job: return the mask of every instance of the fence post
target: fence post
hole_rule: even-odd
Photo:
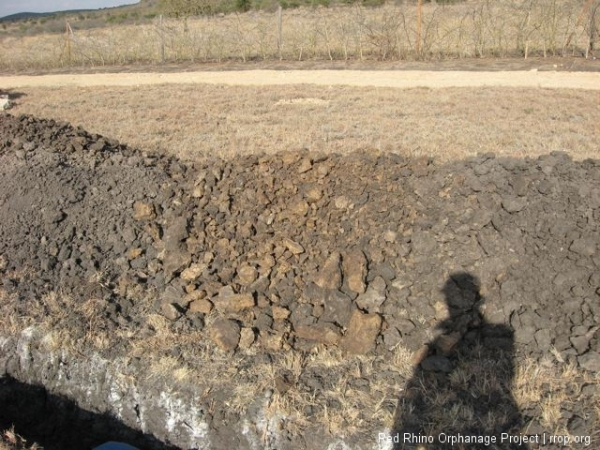
[[[283,46],[282,37],[282,8],[281,4],[278,5],[277,16],[277,46],[279,59],[282,60],[282,44]]]
[[[159,16],[159,27],[160,45],[161,63],[165,63],[165,48],[164,33],[164,29],[163,16],[161,13]]]
[[[420,58],[421,54],[421,38],[422,16],[422,0],[418,0],[417,5],[417,15],[416,32],[417,36],[416,37],[416,50],[418,58]]]
[[[591,5],[596,0],[587,0],[583,7],[583,8],[577,20],[576,28],[582,25],[583,22],[586,15],[590,14]],[[576,32],[574,29],[567,38],[564,46],[565,50],[570,46],[573,38]],[[584,56],[587,58],[590,49],[589,44],[585,50]],[[573,49],[573,54],[575,53],[575,49]],[[592,19],[593,21],[593,14],[591,14]],[[595,14],[595,7],[594,12]],[[591,38],[591,33],[590,36]]]
[[[65,21],[66,49],[67,58],[67,62],[70,66],[72,60],[71,45],[71,39],[73,32],[68,21]]]
[[[591,8],[590,13],[589,38],[589,42],[587,51],[586,58],[588,57],[590,53],[593,55],[595,48],[597,34],[596,21],[596,14],[600,6],[600,1],[597,1]]]

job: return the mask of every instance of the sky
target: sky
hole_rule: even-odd
[[[119,6],[125,4],[131,4],[138,3],[138,0],[0,0],[0,17],[2,17],[16,13],[23,12],[51,12],[76,9],[96,9],[106,7],[110,7]]]

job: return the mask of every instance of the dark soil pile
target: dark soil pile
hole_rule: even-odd
[[[426,331],[447,314],[441,289],[451,273],[468,272],[479,279],[486,319],[512,326],[519,351],[536,356],[546,355],[554,347],[565,361],[575,360],[583,369],[600,370],[597,324],[600,320],[600,161],[572,162],[566,154],[553,154],[534,160],[502,159],[489,155],[438,166],[429,159],[410,160],[395,154],[357,153],[347,157],[308,153],[287,153],[274,156],[243,156],[234,161],[212,160],[188,166],[172,158],[144,153],[83,130],[49,120],[3,115],[0,121],[0,249],[2,289],[20,294],[25,314],[28,302],[56,289],[82,300],[101,292],[106,304],[100,313],[115,327],[124,322],[141,322],[139,292],[149,293],[156,300],[153,308],[182,327],[204,328],[204,317],[214,309],[221,315],[206,331],[215,344],[228,351],[258,345],[270,350],[289,349],[306,350],[318,343],[340,347],[351,353],[385,352],[400,342],[414,350],[427,341]]]
[[[292,351],[307,353],[319,346],[341,348],[346,354],[388,356],[400,345],[413,351],[420,366],[412,382],[452,371],[451,348],[482,340],[488,356],[503,351],[540,360],[548,357],[593,373],[600,370],[600,160],[574,161],[559,152],[535,159],[496,158],[490,154],[446,164],[367,151],[344,156],[305,152],[242,156],[232,162],[216,158],[187,165],[171,157],[143,152],[63,123],[24,116],[1,115],[0,128],[0,299],[11,299],[0,305],[3,317],[30,317],[35,324],[51,312],[50,292],[81,304],[93,298],[94,327],[115,336],[102,355],[108,360],[119,355],[127,343],[120,330],[133,330],[137,340],[157,334],[149,315],[160,313],[181,336],[199,331],[215,350],[259,357]],[[91,318],[77,308],[65,312],[61,325],[85,335]],[[183,359],[182,349],[173,341],[170,356]],[[408,423],[403,411],[396,412],[397,424]],[[276,389],[286,392],[285,378]]]

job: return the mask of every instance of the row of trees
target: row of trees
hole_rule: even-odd
[[[208,16],[218,13],[224,13],[240,11],[247,11],[253,8],[263,9],[268,3],[277,8],[289,6],[312,5],[327,5],[332,1],[343,4],[356,3],[365,6],[374,6],[385,3],[387,0],[160,0],[161,11],[168,16],[185,19],[192,16]],[[600,0],[578,0],[581,9],[576,20],[576,26],[583,26],[586,30],[589,37],[589,42],[586,54],[594,51],[598,40],[598,27],[597,22],[600,9]],[[531,33],[541,31],[531,24],[531,13],[535,8],[544,7],[538,0],[512,0],[511,5],[517,13],[525,12],[522,23],[523,34],[522,38],[525,55],[528,54],[528,41],[527,30]],[[422,34],[427,33],[426,24],[422,24],[421,7],[423,3],[451,4],[464,2],[464,0],[395,0],[407,5],[411,3],[417,6],[416,29],[416,51],[420,55],[423,38]],[[548,14],[555,16],[549,22],[552,27],[557,27],[558,4],[561,0],[550,0],[547,2]],[[486,0],[481,3],[480,8],[493,9],[493,1]],[[481,23],[481,32],[484,32],[483,28],[490,24]],[[571,35],[564,47],[570,47]],[[483,11],[480,16],[484,17]]]
[[[172,17],[181,18],[194,16],[209,15],[217,13],[240,11],[244,12],[254,8],[259,9],[274,9],[278,6],[287,7],[312,6],[316,6],[320,5],[327,6],[331,3],[350,4],[359,3],[365,6],[380,6],[384,4],[386,0],[160,0],[161,10],[166,14]],[[424,2],[436,2],[440,4],[457,3],[465,1],[463,0],[424,0]],[[416,2],[416,0],[403,0],[406,1],[412,1]]]

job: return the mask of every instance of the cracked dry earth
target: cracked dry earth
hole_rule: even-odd
[[[491,358],[509,350],[514,363],[557,364],[573,369],[578,402],[560,405],[552,430],[544,429],[549,420],[535,400],[521,406],[519,423],[530,433],[559,430],[597,438],[597,409],[600,354],[600,160],[574,161],[560,152],[533,159],[496,158],[492,154],[441,164],[431,159],[408,159],[399,154],[364,152],[343,155],[303,152],[242,156],[234,160],[205,160],[185,164],[175,158],[148,153],[54,120],[0,115],[0,332],[0,368],[10,382],[45,386],[44,409],[54,394],[74,401],[85,414],[107,414],[130,428],[121,437],[146,448],[377,448],[376,431],[396,427],[398,395],[411,377],[442,377],[460,363],[452,349],[461,341]],[[0,413],[2,426],[23,422],[47,448],[67,448],[75,441],[90,446],[108,438],[102,425],[79,434],[59,433],[67,424],[39,427],[22,419],[24,404]],[[500,422],[483,424],[472,418],[471,430],[493,432]],[[376,412],[365,407],[370,396],[382,398]],[[8,388],[0,390],[6,404],[18,405]],[[343,381],[346,390],[340,398],[331,395]],[[358,397],[350,406],[344,403],[352,391]],[[497,324],[485,332],[481,323]]]

